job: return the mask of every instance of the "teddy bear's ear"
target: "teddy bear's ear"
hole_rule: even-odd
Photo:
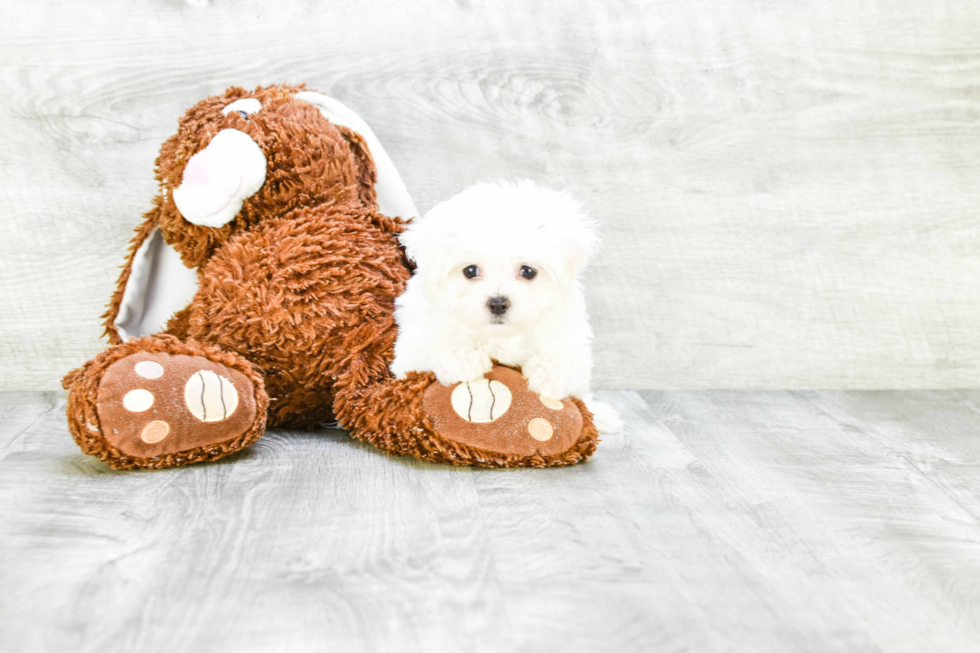
[[[334,99],[320,93],[309,91],[297,92],[293,97],[297,100],[312,104],[333,124],[356,150],[364,149],[372,162],[375,173],[373,182],[376,195],[376,206],[385,215],[407,218],[418,216],[418,211],[392,161],[371,129],[364,120],[348,107]]]
[[[165,242],[160,227],[160,219],[165,199],[159,194],[154,201],[154,207],[146,213],[131,242],[128,253],[111,300],[104,315],[104,334],[114,346],[132,337],[138,337],[162,331],[173,314],[187,306],[197,289],[197,269],[185,266],[176,250]]]
[[[293,96],[299,100],[314,105],[327,120],[331,122],[347,142],[360,168],[359,183],[359,197],[366,206],[378,207],[378,200],[375,187],[378,177],[376,165],[366,138],[359,133],[349,124],[352,120],[351,116],[344,116],[336,111],[336,102],[323,94],[307,91],[303,91]]]
[[[335,125],[338,130],[347,142],[358,163],[360,173],[358,182],[359,186],[359,197],[366,206],[377,207],[378,203],[375,185],[377,181],[377,172],[372,155],[363,137],[352,129],[339,125]]]
[[[116,322],[120,312],[127,285],[132,273],[133,261],[137,254],[157,228],[159,223],[160,198],[158,198],[153,208],[144,215],[143,221],[137,228],[133,238],[130,243],[125,261],[106,312],[102,317],[104,321],[104,336],[108,337],[110,344],[114,345],[123,342],[123,338],[120,334]]]

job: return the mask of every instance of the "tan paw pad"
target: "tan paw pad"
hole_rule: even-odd
[[[451,394],[451,401],[453,409],[460,417],[468,422],[479,423],[488,423],[494,421],[506,413],[512,403],[512,392],[502,383],[496,380],[480,379],[479,380],[458,384]]]
[[[542,442],[550,440],[554,433],[554,428],[546,419],[538,417],[531,420],[528,424],[527,429],[530,436],[536,440]]]
[[[544,406],[553,410],[562,410],[564,406],[560,400],[551,397],[541,396],[538,398]]]
[[[146,424],[143,428],[140,436],[143,441],[149,444],[154,444],[159,442],[166,438],[170,431],[170,426],[167,422],[160,420],[155,420]]]
[[[194,417],[203,422],[213,422],[225,420],[234,413],[238,405],[238,393],[230,380],[209,370],[201,370],[189,378],[185,386],[184,399],[188,410]]]
[[[155,399],[154,395],[150,392],[144,389],[135,389],[127,392],[123,399],[123,405],[125,409],[131,412],[144,412],[153,406]]]
[[[147,379],[156,379],[161,377],[164,372],[163,366],[155,361],[149,360],[144,360],[134,364],[134,371],[140,376]]]

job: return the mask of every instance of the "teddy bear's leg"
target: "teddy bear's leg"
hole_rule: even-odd
[[[215,460],[244,448],[260,437],[265,429],[268,400],[261,376],[249,362],[236,354],[191,340],[185,341],[169,335],[157,335],[112,346],[66,377],[62,383],[69,392],[67,413],[70,431],[83,452],[97,457],[116,469],[173,467],[206,460]]]
[[[369,442],[391,454],[408,455],[432,462],[490,467],[543,467],[572,465],[583,461],[594,453],[599,438],[590,414],[582,401],[573,398],[561,401],[541,396],[531,391],[519,370],[497,365],[482,379],[447,387],[438,382],[431,373],[409,373],[404,380],[390,379],[365,386],[337,387],[334,408],[340,422],[355,437]]]

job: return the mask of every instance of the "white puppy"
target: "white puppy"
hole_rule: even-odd
[[[410,223],[400,240],[417,268],[397,302],[395,315],[399,330],[391,371],[400,379],[409,371],[431,371],[445,385],[479,379],[492,368],[491,359],[521,367],[530,389],[544,396],[560,399],[570,396],[586,399],[590,390],[592,334],[579,275],[599,246],[598,226],[569,193],[547,189],[527,180],[514,183],[482,183],[467,189]],[[618,429],[618,418],[612,408],[589,401],[590,410],[597,413],[596,426],[602,433]]]

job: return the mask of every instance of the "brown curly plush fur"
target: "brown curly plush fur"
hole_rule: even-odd
[[[332,124],[313,106],[292,98],[303,86],[272,86],[248,92],[238,87],[198,103],[180,120],[178,132],[164,143],[155,167],[161,190],[137,231],[104,320],[112,347],[63,379],[70,392],[68,411],[70,431],[82,450],[118,468],[157,468],[215,459],[249,445],[269,426],[309,427],[335,418],[355,436],[389,453],[458,465],[545,467],[577,464],[595,452],[597,435],[587,408],[575,399],[583,420],[581,437],[565,452],[552,456],[517,456],[485,451],[450,440],[437,433],[422,406],[423,393],[435,380],[432,374],[414,374],[399,382],[389,372],[395,338],[394,303],[412,272],[397,239],[405,221],[378,213],[374,188],[376,172],[369,150],[358,133]],[[100,378],[110,364],[141,350],[202,356],[242,372],[253,382],[259,411],[249,431],[229,441],[176,454],[145,459],[129,458],[106,442],[100,432],[96,404]],[[266,182],[229,224],[216,228],[197,226],[183,219],[172,198],[189,158],[206,147],[220,130],[231,128],[247,133],[259,146],[267,158]],[[199,268],[199,288],[189,307],[173,315],[164,334],[123,343],[114,325],[137,248],[157,227],[187,266]],[[221,108],[245,96],[260,99],[262,110],[244,117],[235,112],[222,116]]]

